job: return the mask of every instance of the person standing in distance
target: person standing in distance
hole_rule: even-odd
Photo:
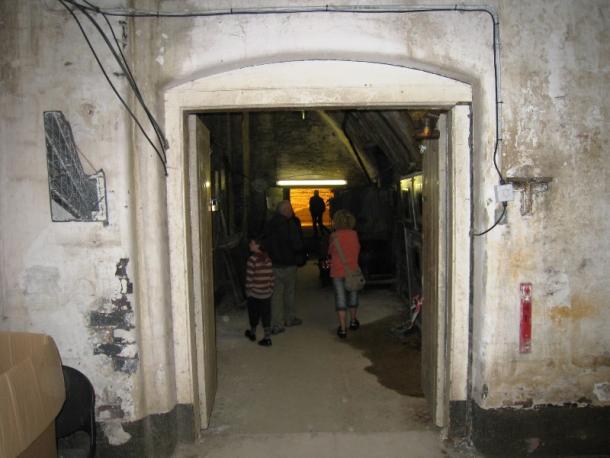
[[[313,227],[313,231],[314,237],[318,237],[319,234],[318,231],[327,233],[330,231],[323,225],[323,214],[326,210],[326,206],[324,201],[319,195],[319,191],[315,189],[314,194],[309,201],[309,210],[311,214]]]

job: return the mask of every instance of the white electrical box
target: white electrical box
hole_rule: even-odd
[[[512,184],[505,184],[503,185],[499,185],[495,186],[495,194],[497,202],[508,202],[514,200],[514,190]]]

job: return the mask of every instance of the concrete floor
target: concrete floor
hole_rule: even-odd
[[[218,458],[239,457],[422,457],[471,456],[463,451],[448,450],[441,442],[438,429],[431,423],[425,399],[405,395],[383,385],[371,369],[371,362],[360,348],[337,338],[332,288],[321,288],[317,275],[317,266],[312,263],[299,270],[297,302],[304,324],[273,337],[273,347],[263,348],[243,337],[247,322],[245,309],[221,312],[217,319],[219,386],[210,427],[196,444],[179,446],[175,458],[200,457]],[[404,309],[392,292],[384,289],[364,291],[361,297],[360,320],[364,327],[357,333],[367,333],[367,325],[396,314]]]

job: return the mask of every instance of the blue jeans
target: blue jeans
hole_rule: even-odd
[[[354,291],[346,291],[345,286],[345,280],[342,276],[333,278],[333,282],[335,297],[335,308],[337,311],[341,310],[345,310],[347,307],[354,308],[358,307],[358,292]]]

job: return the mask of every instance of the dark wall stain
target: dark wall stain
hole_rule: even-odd
[[[119,345],[115,344],[101,344],[94,348],[94,354],[104,354],[108,356],[113,356],[117,355],[122,351],[123,347]]]
[[[115,419],[120,419],[124,418],[125,414],[121,407],[120,402],[120,397],[118,400],[118,404],[108,404],[102,405],[97,408],[98,413],[98,417],[108,418]]]
[[[94,347],[93,351],[94,355],[106,355],[111,359],[113,370],[133,375],[137,370],[138,364],[138,354],[128,350],[137,344],[136,342],[117,334],[117,330],[128,331],[135,328],[133,309],[129,297],[133,292],[133,285],[129,278],[127,268],[130,258],[121,258],[116,265],[115,275],[119,281],[119,297],[110,301],[110,310],[106,307],[101,310],[91,311],[89,318],[89,326],[96,331],[101,342]],[[134,356],[125,356],[122,352]]]
[[[115,276],[122,278],[128,277],[127,276],[127,272],[126,270],[129,260],[128,258],[121,258],[118,263],[117,262]]]
[[[472,403],[472,429],[471,438],[477,450],[486,456],[514,457],[527,456],[559,456],[589,455],[606,456],[610,448],[610,435],[608,435],[608,426],[610,422],[610,407],[578,407],[569,405],[561,406],[541,406],[537,405],[530,409],[503,408],[499,409],[484,409]]]
[[[123,311],[119,310],[107,313],[94,311],[90,315],[90,326],[95,327],[108,328],[106,327],[128,330],[134,328],[129,315]]]
[[[134,374],[137,370],[138,364],[137,354],[135,358],[128,358],[117,356],[113,357],[113,369],[116,371],[122,372],[130,374]]]

